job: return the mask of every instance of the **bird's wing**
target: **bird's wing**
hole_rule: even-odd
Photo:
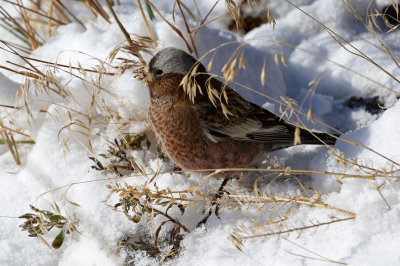
[[[274,144],[281,143],[287,145],[293,145],[294,137],[294,128],[283,121],[279,117],[268,111],[254,104],[249,102],[243,98],[236,92],[228,87],[225,87],[226,98],[221,94],[221,102],[217,101],[215,105],[210,101],[207,95],[200,95],[196,96],[195,102],[194,106],[208,138],[213,141],[218,141],[222,139],[230,138],[240,140],[255,142],[261,142]],[[222,83],[213,78],[210,83],[214,88],[221,88]],[[224,115],[221,103],[225,105],[228,114]]]

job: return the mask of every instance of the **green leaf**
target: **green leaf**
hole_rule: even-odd
[[[55,249],[57,249],[61,247],[63,243],[65,236],[65,232],[66,231],[62,230],[60,232],[55,238],[52,243],[52,247]]]
[[[147,2],[146,0],[145,2],[146,10],[147,10],[150,20],[154,20],[155,18],[154,14],[150,6]]]

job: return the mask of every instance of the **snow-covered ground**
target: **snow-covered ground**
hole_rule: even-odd
[[[400,103],[396,97],[400,90],[400,84],[394,79],[400,77],[400,69],[381,48],[371,32],[352,15],[340,0],[300,0],[294,2],[301,10],[284,1],[270,1],[269,6],[276,18],[276,25],[264,24],[241,36],[228,31],[224,20],[213,22],[196,34],[196,44],[200,56],[223,43],[234,42],[217,50],[212,71],[217,74],[239,44],[247,41],[244,52],[247,69],[238,71],[235,81],[280,101],[282,97],[293,98],[300,105],[307,94],[311,80],[319,80],[313,97],[308,96],[301,108],[306,114],[311,106],[315,118],[340,131],[362,144],[357,146],[339,140],[334,148],[350,161],[339,160],[327,147],[297,146],[269,154],[274,161],[292,169],[307,170],[319,172],[304,178],[303,183],[321,194],[321,202],[356,214],[355,219],[276,236],[254,238],[245,242],[240,252],[232,243],[231,233],[239,233],[239,225],[256,234],[269,233],[268,229],[256,228],[254,222],[267,225],[269,221],[287,217],[283,228],[271,227],[276,232],[351,217],[333,209],[293,204],[267,204],[260,210],[244,206],[238,211],[225,210],[219,219],[213,215],[204,227],[195,229],[203,214],[197,211],[199,203],[182,214],[176,208],[168,212],[192,231],[182,239],[180,254],[164,263],[173,265],[325,265],[326,260],[354,265],[400,265],[400,186],[397,180],[400,163]],[[135,265],[152,265],[160,262],[142,252],[120,248],[116,243],[127,238],[141,240],[162,221],[161,216],[152,223],[143,218],[138,225],[130,221],[122,213],[113,211],[109,206],[117,203],[115,196],[105,203],[109,190],[106,186],[115,182],[141,185],[148,177],[137,175],[121,180],[105,180],[114,177],[91,168],[95,163],[87,157],[106,153],[111,142],[127,133],[140,133],[148,130],[144,119],[149,102],[148,89],[134,78],[131,69],[120,76],[111,76],[79,73],[85,80],[70,75],[67,70],[55,72],[61,86],[71,93],[68,97],[36,91],[32,83],[26,97],[31,117],[21,100],[14,102],[22,77],[5,71],[0,71],[0,121],[4,126],[24,130],[36,144],[21,144],[17,147],[23,164],[17,167],[6,145],[0,145],[0,193],[2,197],[0,204],[0,265],[117,265],[128,263]],[[85,20],[86,31],[75,22],[57,28],[55,35],[31,53],[31,57],[64,64],[89,68],[100,65],[98,60],[107,61],[109,53],[126,39],[113,19],[111,25],[100,18],[94,19],[78,2],[67,3],[76,16],[91,18]],[[73,217],[78,231],[66,236],[60,249],[50,249],[37,238],[30,238],[18,226],[24,221],[15,217],[32,211],[28,205],[55,212],[50,205],[59,204],[62,215]],[[131,34],[148,35],[134,1],[123,0],[114,10],[124,26]],[[156,51],[169,46],[187,49],[182,39],[157,14],[151,24],[159,42]],[[176,191],[200,184],[204,177],[194,173],[189,180],[186,175],[165,173],[157,177],[157,187]],[[133,157],[148,174],[159,169],[173,170],[171,161],[158,159],[154,147],[148,151],[131,151]],[[269,186],[260,182],[259,192],[269,191],[275,195],[294,197],[302,193],[297,181],[278,181]],[[384,43],[395,59],[400,58],[400,30],[389,32],[382,22],[376,19],[383,30],[376,37]],[[238,86],[234,86],[244,97],[278,114],[281,107],[278,102]],[[252,192],[252,185],[243,184],[254,179],[246,176],[241,180],[232,182],[228,189],[237,190],[244,195]],[[340,183],[336,180],[340,175],[324,175],[323,171],[348,175],[387,174],[387,179],[343,178]],[[171,1],[153,1],[168,20],[172,21]],[[367,19],[368,0],[350,0],[363,19]],[[0,50],[0,65],[9,66],[6,60],[24,64],[20,58]],[[213,1],[196,1],[200,13],[204,16],[213,5]],[[218,187],[221,180],[209,178],[202,188],[203,192]],[[325,125],[302,118],[309,128],[331,131]],[[0,28],[0,39],[19,42],[14,36]],[[369,100],[379,97],[372,109],[352,96]],[[210,17],[225,13],[224,0],[220,2]],[[185,33],[185,24],[177,12],[174,25]],[[266,64],[266,81],[263,87],[259,76],[265,60]],[[285,56],[287,67],[274,61],[275,53]],[[376,0],[375,5],[380,9],[392,1]],[[2,1],[0,5],[16,15],[14,8]],[[43,64],[34,64],[44,71],[52,70]],[[45,238],[50,242],[57,232],[53,231]],[[185,1],[194,13],[193,1]],[[2,107],[15,104],[21,109]],[[322,23],[329,31],[313,20],[310,16]],[[377,101],[383,106],[384,111],[377,108]],[[87,150],[89,138],[93,151]],[[350,164],[356,161],[362,170]],[[333,34],[343,45],[333,39]],[[93,120],[87,120],[90,112]]]

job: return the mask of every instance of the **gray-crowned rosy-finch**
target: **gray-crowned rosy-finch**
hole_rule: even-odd
[[[252,167],[263,153],[295,145],[295,137],[300,138],[301,144],[335,144],[336,138],[332,135],[299,129],[289,124],[270,112],[244,99],[235,91],[216,79],[207,74],[205,67],[192,56],[181,50],[174,48],[166,48],[156,54],[145,68],[139,70],[149,86],[151,103],[149,113],[149,120],[161,145],[162,149],[175,164],[184,170],[202,170],[209,174],[211,169],[246,168]],[[216,200],[222,196],[223,189],[229,178],[227,173],[221,173],[217,175],[225,178],[214,198],[215,212],[218,217],[219,206]],[[211,208],[204,218],[197,225],[204,225],[213,212]]]
[[[175,164],[185,170],[237,168],[251,168],[263,153],[293,146],[296,128],[272,113],[244,99],[235,91],[216,79],[207,74],[205,67],[190,55],[180,49],[172,48],[166,48],[157,53],[151,60],[142,74],[147,81],[150,92],[151,103],[149,113],[149,120],[161,145],[162,149]],[[329,134],[312,132],[313,134],[303,129],[299,129],[301,144],[335,144],[336,138]],[[190,72],[190,76],[184,76]]]

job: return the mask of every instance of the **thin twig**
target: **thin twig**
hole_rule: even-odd
[[[105,0],[106,4],[109,9],[111,13],[118,25],[123,34],[124,34],[125,38],[129,44],[129,45],[134,46],[133,42],[130,37],[130,36],[123,25],[122,24],[114,11],[109,1],[111,0]]]

